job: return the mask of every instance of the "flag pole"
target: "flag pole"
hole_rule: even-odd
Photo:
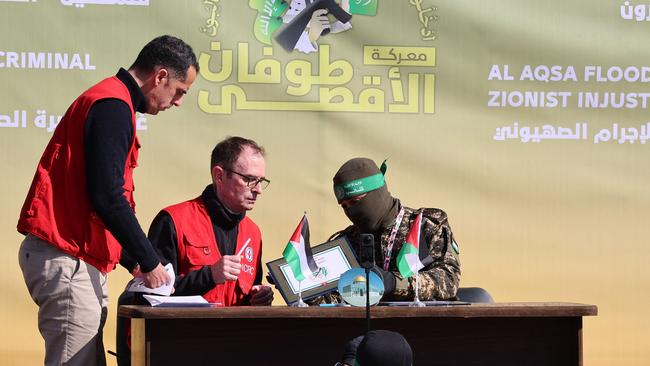
[[[370,275],[369,277],[370,270],[369,268],[365,268],[366,282],[366,320],[367,332],[371,331],[370,324],[370,304],[369,300],[370,284]]]
[[[420,301],[419,298],[419,271],[415,273],[415,294],[414,301],[408,306],[413,307],[424,307],[427,305],[426,304]]]
[[[297,307],[309,307],[309,305],[304,302],[301,295],[301,282],[303,281],[298,281],[299,297],[298,301],[292,306]]]
[[[314,271],[318,270],[318,266],[314,261],[309,242],[309,227],[305,212],[298,226],[291,237],[287,246],[283,252],[283,256],[290,268],[295,280],[298,281],[298,300],[291,306],[300,307],[309,307],[302,299],[302,289],[301,282],[308,276],[313,276]]]

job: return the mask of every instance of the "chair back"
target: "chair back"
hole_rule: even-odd
[[[462,287],[458,289],[457,296],[460,302],[461,301],[473,303],[493,303],[494,301],[491,295],[485,289],[478,287]]]

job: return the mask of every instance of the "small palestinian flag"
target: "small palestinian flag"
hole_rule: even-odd
[[[405,278],[411,277],[424,267],[433,262],[433,259],[430,255],[424,238],[424,234],[421,229],[422,225],[422,212],[420,212],[415,220],[412,224],[411,228],[405,242],[402,247],[397,257],[397,264],[400,274]]]
[[[287,261],[297,281],[302,281],[310,274],[318,270],[318,267],[314,261],[309,241],[309,228],[307,219],[305,214],[301,220],[298,226],[295,230],[286,247],[283,252],[283,256]]]

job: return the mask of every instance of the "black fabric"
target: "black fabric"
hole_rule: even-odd
[[[360,366],[412,366],[412,349],[404,337],[400,334],[392,331],[384,330],[370,330],[365,336],[358,346],[356,360]]]
[[[385,271],[381,268],[377,266],[373,266],[373,271],[377,273],[383,281],[384,287],[384,295],[390,295],[395,292],[396,282],[396,278],[393,273],[389,271]]]
[[[378,237],[389,225],[393,223],[397,215],[399,208],[399,201],[391,196],[385,185],[376,190],[367,193],[365,197],[350,206],[344,208],[344,212],[353,224],[358,227],[361,232],[366,233],[371,233]]]
[[[238,225],[245,215],[244,213],[238,214],[229,211],[219,200],[213,185],[208,185],[204,190],[201,196],[205,204],[213,224],[215,231],[217,244],[222,255],[231,255],[235,254],[237,236],[238,234]]]
[[[134,213],[124,195],[124,167],[135,131],[133,130],[131,112],[127,104],[120,100],[108,98],[98,101],[91,107],[84,125],[84,154],[86,165],[87,192],[92,206],[107,228],[120,243],[130,259],[130,265],[133,269],[135,262],[140,263],[142,272],[148,272],[154,269],[160,262],[155,252],[149,243]],[[143,113],[146,109],[145,97],[133,77],[125,69],[120,69],[116,76],[126,85],[129,90],[134,108]]]
[[[346,343],[341,359],[341,363],[349,365],[354,365],[355,360],[358,347],[362,340],[363,340],[364,336],[359,336],[352,339]]]

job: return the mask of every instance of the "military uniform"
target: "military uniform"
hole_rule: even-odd
[[[373,233],[375,238],[375,269],[382,277],[385,289],[384,300],[404,300],[409,301],[415,298],[415,276],[404,279],[398,271],[397,257],[405,242],[414,223],[422,213],[419,241],[419,253],[424,266],[418,273],[418,296],[420,300],[454,300],[459,286],[460,276],[459,249],[453,237],[446,213],[440,209],[432,208],[415,209],[404,206],[388,192],[384,176],[387,168],[385,160],[379,168],[371,159],[361,157],[351,159],[344,163],[333,177],[333,187],[337,201],[353,225],[333,235],[332,237],[347,236],[356,254],[361,253],[361,233]],[[340,302],[338,294],[329,294],[312,302]],[[428,249],[431,258],[425,254]],[[399,220],[399,227],[394,226]],[[394,241],[389,242],[394,234]]]
[[[388,270],[396,276],[396,284],[394,293],[384,296],[384,300],[414,300],[415,277],[405,279],[400,275],[397,265],[397,256],[407,237],[412,224],[416,219],[420,211],[423,211],[422,229],[426,242],[419,245],[426,244],[434,262],[419,271],[419,300],[454,300],[459,286],[460,276],[459,247],[455,241],[449,224],[447,215],[443,210],[435,208],[427,208],[415,209],[403,206],[404,215],[396,234],[391,254]],[[383,269],[384,261],[389,239],[395,223],[384,229],[375,247],[375,262],[376,266]],[[355,253],[359,253],[361,242],[359,229],[353,225],[331,236],[331,237],[347,236]],[[339,302],[339,294],[333,293],[314,300],[315,303],[330,302]]]

